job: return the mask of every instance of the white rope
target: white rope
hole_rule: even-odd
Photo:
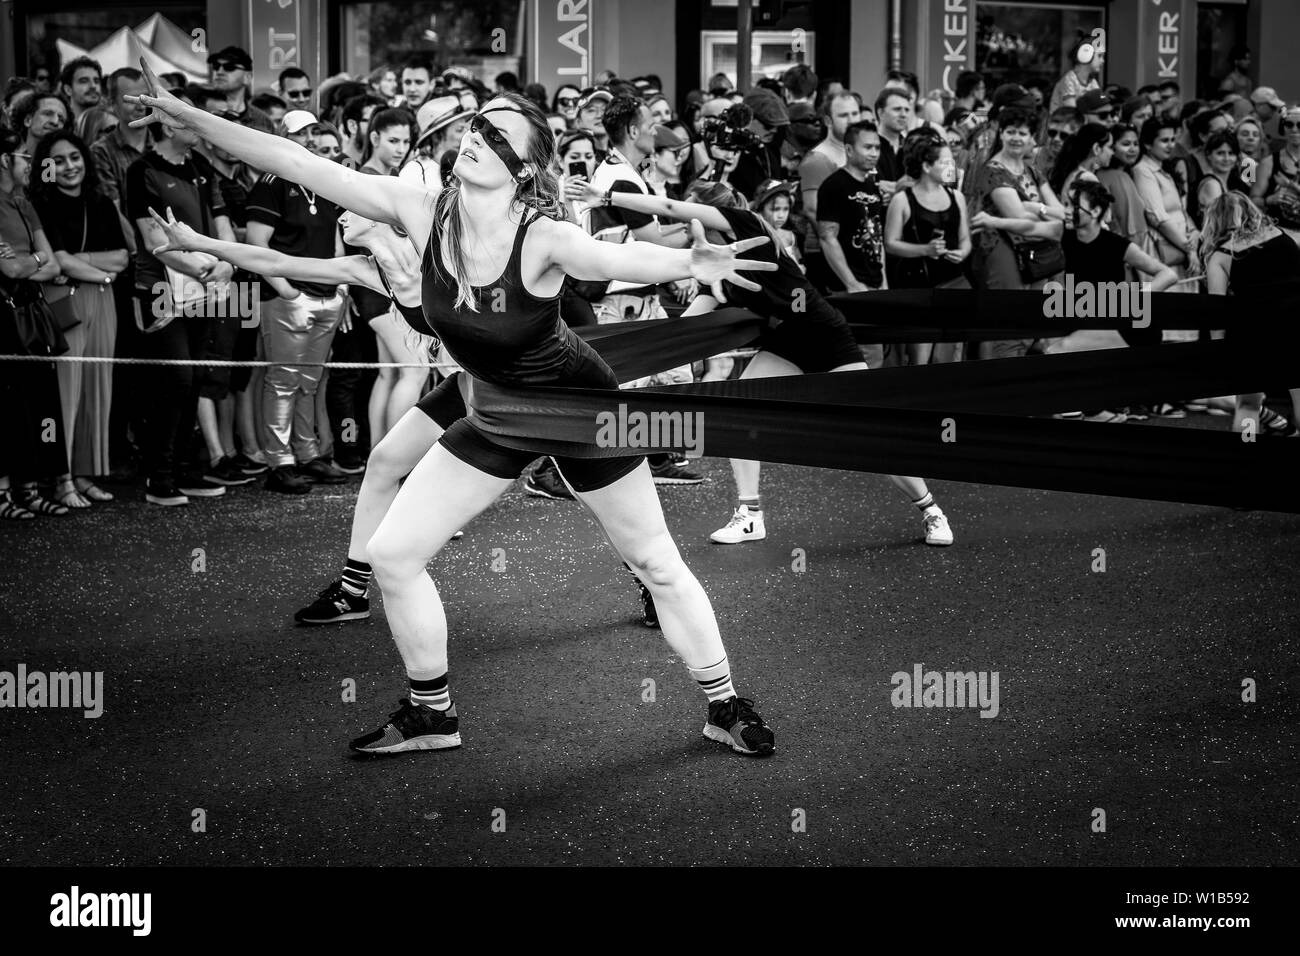
[[[445,369],[456,370],[461,367],[454,363],[439,362],[427,363],[296,362],[280,362],[260,361],[127,358],[80,356],[37,356],[0,354],[0,361],[27,362],[49,362],[128,365],[191,366],[238,368],[305,367],[332,369],[369,369],[406,368]],[[753,356],[757,350],[741,349],[718,354],[709,358],[748,358]]]

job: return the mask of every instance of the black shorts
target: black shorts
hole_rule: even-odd
[[[765,331],[758,342],[759,349],[786,359],[806,373],[826,372],[841,366],[864,361],[863,353],[847,324],[800,323],[785,321],[776,328]]]
[[[533,461],[539,457],[538,453],[510,448],[501,444],[468,421],[466,407],[460,390],[461,372],[456,372],[422,397],[416,406],[445,430],[440,442],[455,456],[473,467],[499,478],[514,480]],[[644,460],[642,456],[585,459],[556,456],[555,461],[564,478],[578,491],[587,492],[606,487],[632,471]]]

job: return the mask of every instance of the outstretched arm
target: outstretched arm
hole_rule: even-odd
[[[713,246],[705,240],[703,227],[697,219],[691,224],[695,242],[690,250],[678,250],[641,242],[620,244],[596,240],[575,224],[566,222],[551,222],[550,265],[579,280],[620,280],[650,285],[692,277],[710,287],[715,298],[722,302],[727,301],[720,284],[725,280],[752,292],[761,289],[757,284],[740,276],[737,271],[777,271],[778,265],[774,262],[739,259],[738,254],[771,241],[765,236],[739,241],[726,246]]]
[[[595,206],[603,204],[607,197],[613,206],[651,215],[688,222],[694,219],[699,220],[705,228],[723,232],[730,232],[730,226],[724,216],[714,207],[702,204],[686,202],[628,192],[614,191],[607,195],[595,189],[587,181],[574,179],[567,182],[565,192],[566,198]]]
[[[336,285],[343,282],[361,284],[377,291],[386,292],[375,268],[367,257],[359,255],[328,259],[289,256],[265,247],[216,239],[198,233],[186,224],[176,221],[169,207],[169,219],[165,220],[154,210],[150,210],[155,224],[165,237],[166,244],[154,249],[154,253],[191,251],[205,253],[256,274],[330,285]]]
[[[127,98],[150,108],[148,116],[130,123],[134,127],[159,122],[172,129],[189,129],[255,168],[303,186],[362,216],[406,228],[409,233],[425,234],[429,227],[425,189],[399,177],[363,175],[312,153],[287,139],[245,127],[184,103],[165,90],[148,64],[141,60],[141,65],[148,87],[148,93]]]

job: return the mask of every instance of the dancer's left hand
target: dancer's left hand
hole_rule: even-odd
[[[777,263],[760,260],[740,259],[738,254],[768,243],[770,239],[766,236],[755,237],[724,245],[714,245],[707,242],[704,229],[699,221],[692,219],[691,226],[694,243],[691,250],[691,276],[703,285],[710,286],[711,294],[721,303],[727,302],[722,286],[723,281],[728,281],[739,287],[752,291],[761,291],[761,285],[739,276],[738,271],[775,271],[779,268]]]

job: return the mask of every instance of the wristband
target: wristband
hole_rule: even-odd
[[[602,205],[609,207],[612,206],[612,185],[603,195],[603,201]]]

